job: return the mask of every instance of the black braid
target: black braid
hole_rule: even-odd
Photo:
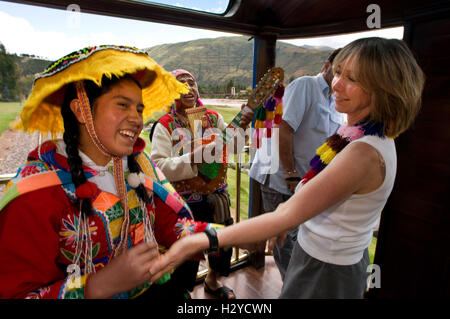
[[[141,200],[148,204],[152,203],[151,202],[150,198],[143,184],[139,184],[139,186],[135,189],[136,193]],[[141,170],[137,162],[132,154],[128,156],[128,167],[130,171],[130,173],[135,173],[140,174]]]
[[[76,91],[74,85],[69,85],[67,89],[64,102],[61,109],[64,125],[64,131],[63,138],[66,145],[67,158],[71,175],[75,188],[85,183],[87,180],[84,174],[82,166],[82,161],[78,151],[79,141],[79,129],[78,122],[70,107],[70,103],[76,96]],[[77,204],[81,205],[81,212],[86,216],[90,214],[92,210],[92,204],[90,199],[77,199]]]

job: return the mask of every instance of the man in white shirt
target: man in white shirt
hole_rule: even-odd
[[[333,51],[323,65],[322,72],[315,76],[305,76],[297,78],[287,86],[283,99],[284,110],[283,119],[279,129],[279,139],[276,133],[269,139],[263,139],[262,146],[256,153],[250,171],[250,177],[260,183],[263,202],[264,211],[269,212],[274,211],[279,204],[287,200],[293,193],[298,183],[310,168],[309,162],[314,155],[317,148],[325,141],[327,137],[335,133],[344,120],[344,115],[336,111],[334,105],[334,97],[331,91],[331,82],[333,78],[332,63],[340,49]],[[287,235],[286,239],[281,243],[282,238],[276,242],[274,249],[274,257],[283,279],[289,262],[293,244],[296,240],[298,229],[293,229]],[[281,153],[277,144],[282,145]]]

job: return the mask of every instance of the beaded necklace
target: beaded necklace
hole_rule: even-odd
[[[171,114],[176,126],[176,127],[183,128],[188,128],[189,126],[187,119],[177,112],[176,107],[174,103],[171,108],[170,113]]]
[[[367,135],[376,135],[382,138],[385,138],[383,131],[384,126],[380,123],[368,122],[360,122],[351,127],[345,124],[340,127],[336,133],[328,138],[323,145],[318,148],[315,155],[310,162],[311,169],[306,173],[301,181],[302,185],[306,183],[323,170],[339,152],[347,146],[351,142]]]

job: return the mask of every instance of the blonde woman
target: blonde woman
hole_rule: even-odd
[[[311,162],[311,170],[304,176],[295,193],[288,201],[278,207],[275,211],[218,231],[217,238],[209,238],[203,234],[190,236],[177,242],[150,270],[163,273],[188,256],[198,251],[216,246],[216,239],[219,247],[236,245],[248,247],[255,242],[278,236],[295,227],[299,227],[298,236],[286,274],[280,298],[362,298],[366,287],[368,258],[367,249],[371,241],[373,229],[393,187],[396,171],[396,155],[394,139],[411,125],[421,106],[421,98],[424,82],[424,75],[405,43],[401,40],[378,38],[357,39],[343,48],[333,63],[334,77],[332,83],[337,111],[347,114],[348,123],[344,125],[319,148]]]

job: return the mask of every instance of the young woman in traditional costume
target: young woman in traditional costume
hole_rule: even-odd
[[[63,132],[63,138],[46,141],[29,154],[27,163],[21,167],[6,189],[0,202],[0,298],[130,298],[151,293],[151,297],[164,297],[160,289],[170,278],[170,272],[155,283],[149,270],[150,265],[157,260],[161,250],[168,247],[181,236],[209,229],[211,224],[194,222],[189,208],[174,190],[162,173],[143,151],[146,143],[139,137],[145,119],[155,111],[159,111],[188,90],[144,52],[133,48],[118,46],[87,47],[61,58],[36,78],[31,94],[24,107],[17,128],[30,132],[36,131],[54,136]],[[177,297],[179,292],[171,288],[166,297]]]
[[[304,177],[293,196],[273,212],[262,215],[218,231],[217,238],[210,239],[205,235],[195,235],[179,241],[162,257],[160,263],[152,265],[153,274],[162,268],[162,273],[180,262],[184,257],[213,245],[218,246],[246,245],[278,235],[299,226],[298,238],[286,274],[280,298],[362,298],[367,285],[369,257],[367,249],[371,241],[374,228],[393,187],[396,171],[396,155],[394,139],[411,125],[420,108],[424,79],[423,73],[405,43],[399,39],[366,38],[354,41],[343,48],[333,61],[334,78],[332,82],[337,111],[347,114],[348,123],[344,125],[319,148],[311,162],[311,169]]]
[[[184,134],[182,130],[189,130],[190,126],[186,110],[190,110],[203,105],[200,99],[196,79],[190,72],[183,69],[178,69],[170,72],[182,83],[186,83],[190,89],[188,93],[182,94],[168,110],[167,114],[158,120],[152,128],[151,136],[152,144],[151,157],[173,185],[177,191],[186,201],[192,210],[195,220],[229,225],[234,222],[230,214],[230,202],[226,180],[213,188],[208,194],[200,193],[193,189],[184,181],[197,177],[200,173],[198,165],[204,163],[205,157],[202,153],[206,145],[191,152],[185,152],[181,155],[173,151],[179,144],[183,143]],[[209,264],[209,271],[204,282],[205,291],[221,299],[235,299],[234,291],[219,282],[219,276],[228,276],[232,249],[221,249],[218,254],[212,254],[208,256]],[[210,109],[201,114],[202,136],[210,129],[221,131],[227,127],[222,115]],[[193,289],[194,279],[199,264],[191,261],[183,264],[187,273],[191,273],[191,281],[187,283],[188,289]],[[254,112],[245,112],[240,122],[241,126],[244,130],[252,119]],[[181,153],[186,149],[180,148]]]

